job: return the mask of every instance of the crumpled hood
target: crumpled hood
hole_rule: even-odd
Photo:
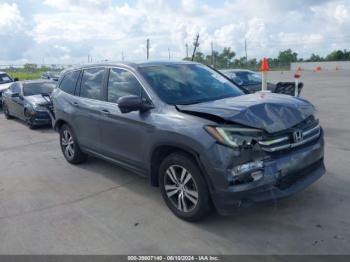
[[[13,83],[14,82],[9,82],[11,83],[0,84],[0,90],[1,92],[9,88]]]
[[[26,96],[25,98],[27,101],[28,102],[33,105],[47,105],[50,103],[45,99],[44,99],[42,95],[34,95],[32,96]]]
[[[215,116],[231,122],[255,128],[262,129],[270,133],[278,132],[294,126],[301,122],[313,114],[315,109],[313,105],[307,101],[303,99],[290,96],[263,92],[246,95],[214,101],[190,105],[178,105],[177,108],[184,113],[207,114]]]

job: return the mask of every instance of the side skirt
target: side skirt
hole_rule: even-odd
[[[119,166],[135,173],[143,177],[148,177],[147,172],[147,171],[134,166],[119,160],[114,159],[106,156],[102,154],[96,152],[90,149],[85,148],[81,148],[82,151],[87,154],[90,155],[94,156],[98,158],[106,161]]]

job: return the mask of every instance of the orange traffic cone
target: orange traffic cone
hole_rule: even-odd
[[[268,63],[267,59],[264,57],[262,61],[261,67],[262,75],[262,92],[267,91],[267,75],[269,70]]]
[[[261,70],[262,71],[264,72],[269,71],[268,63],[267,58],[264,57],[262,61]]]

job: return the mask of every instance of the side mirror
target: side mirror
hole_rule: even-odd
[[[12,93],[11,96],[13,98],[20,97],[20,94],[18,93]]]
[[[17,78],[16,76],[14,79],[14,82],[18,82],[19,80],[18,76]]]
[[[130,96],[124,96],[119,98],[117,102],[118,104],[118,106],[122,113],[128,113],[134,111],[145,111],[154,107],[145,102],[141,97],[133,95],[128,95]]]

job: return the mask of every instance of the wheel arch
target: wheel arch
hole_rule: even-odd
[[[155,146],[151,152],[149,162],[149,179],[152,186],[159,187],[158,177],[159,173],[159,168],[163,160],[168,156],[173,153],[178,152],[183,153],[189,156],[198,166],[207,183],[209,188],[212,188],[212,184],[207,174],[205,169],[200,160],[200,156],[198,152],[187,146],[183,145],[168,143],[163,144],[159,144]]]
[[[55,121],[54,128],[55,131],[59,131],[61,127],[65,124],[69,126],[71,129],[71,127],[68,122],[62,119],[59,119]]]

